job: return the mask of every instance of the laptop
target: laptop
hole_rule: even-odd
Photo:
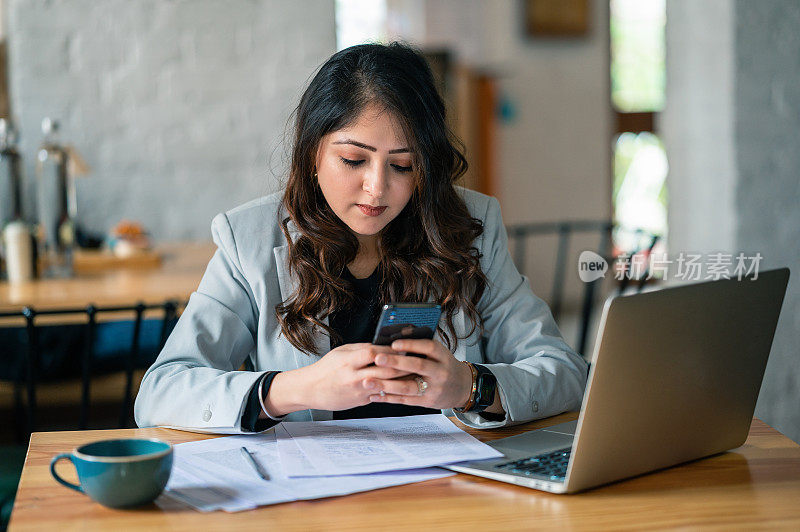
[[[611,297],[605,303],[579,419],[487,443],[504,454],[504,458],[452,464],[445,468],[555,493],[573,493],[729,450],[743,444],[748,434],[789,277],[789,269],[780,268],[737,279],[726,279],[661,289],[657,291]]]

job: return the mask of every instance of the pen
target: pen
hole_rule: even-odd
[[[254,458],[250,452],[245,447],[241,447],[241,452],[244,457],[249,464],[253,467],[256,472],[263,480],[267,481],[271,480],[269,475]]]

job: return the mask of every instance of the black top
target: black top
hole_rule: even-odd
[[[337,343],[331,338],[330,349],[352,343],[371,343],[380,313],[381,307],[378,296],[378,291],[380,284],[380,272],[378,267],[368,278],[356,279],[346,267],[342,278],[352,283],[356,299],[354,307],[338,310],[329,315],[329,326],[340,335],[341,341]],[[389,403],[370,403],[365,405],[346,410],[333,412],[333,419],[342,419],[402,416],[439,413],[440,410]],[[265,430],[278,422],[270,419],[257,419],[261,410],[258,394],[259,383],[264,379],[263,391],[265,395],[274,377],[278,372],[268,372],[256,382],[250,392],[241,425],[243,430],[256,432]]]
[[[371,343],[381,310],[378,294],[381,279],[378,267],[369,277],[362,279],[356,279],[346,267],[342,277],[353,285],[357,301],[354,308],[337,310],[329,316],[329,324],[333,330],[340,334],[342,338],[341,343],[336,343],[331,339],[330,349],[334,349],[340,345],[356,343]],[[441,411],[428,408],[390,403],[369,403],[352,409],[333,412],[333,419],[342,419],[403,416],[438,413]]]

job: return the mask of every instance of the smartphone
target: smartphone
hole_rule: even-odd
[[[441,315],[441,306],[433,303],[392,303],[383,306],[382,312],[377,325],[372,343],[378,345],[390,345],[394,340],[403,339],[432,339],[436,331]],[[406,353],[412,356],[425,357],[421,354]]]

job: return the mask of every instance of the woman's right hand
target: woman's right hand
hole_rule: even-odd
[[[337,411],[352,408],[370,403],[369,397],[374,391],[368,384],[373,383],[372,379],[392,379],[408,375],[408,373],[394,368],[374,366],[374,360],[379,353],[398,354],[388,346],[382,346],[364,343],[342,345],[332,350],[313,364],[294,370],[282,372],[275,376],[263,403],[272,416],[278,417],[297,410],[314,409]]]

